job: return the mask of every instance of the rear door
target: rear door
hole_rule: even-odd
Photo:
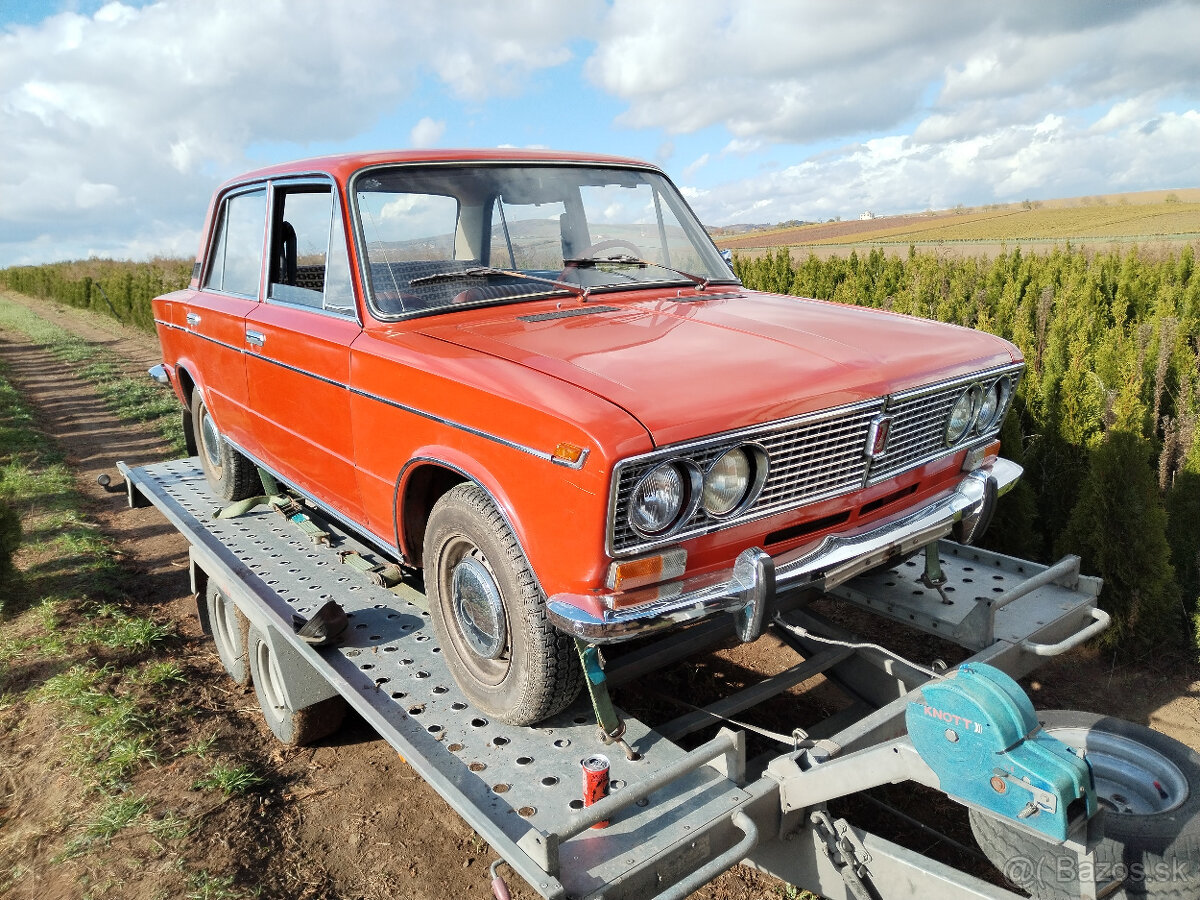
[[[212,417],[221,432],[252,454],[258,450],[247,420],[248,399],[244,353],[246,315],[257,306],[263,276],[264,244],[266,230],[267,186],[260,184],[234,189],[221,198],[212,229],[212,235],[201,278],[201,290],[187,298],[172,325],[185,331],[186,364],[201,390]]]
[[[261,439],[264,460],[283,477],[357,524],[363,519],[355,471],[348,386],[350,345],[361,332],[353,296],[341,204],[332,181],[308,179],[273,182],[271,189],[269,251],[266,300],[247,315],[244,332],[251,425]]]

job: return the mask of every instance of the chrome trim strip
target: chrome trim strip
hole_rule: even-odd
[[[249,354],[254,358],[348,391],[353,394],[370,399],[415,415],[531,455],[544,461],[555,462],[551,453],[527,446],[473,427],[375,394],[259,354]],[[244,348],[236,347],[186,328],[156,319],[156,324],[192,335],[242,354],[248,353]],[[564,462],[557,464],[572,468],[581,468],[590,451],[585,451],[578,466],[572,466]]]
[[[814,547],[810,545],[769,558],[778,592],[807,588],[826,592],[855,576],[950,534],[960,521],[969,533],[990,513],[994,498],[1013,486],[1022,473],[1020,465],[998,458],[991,467],[978,469],[965,476],[954,489],[924,505],[894,515],[863,530],[826,536]],[[630,591],[593,594],[558,593],[547,600],[547,612],[553,624],[567,633],[594,642],[622,641],[718,612],[741,613],[764,599],[762,579],[751,575],[762,570],[765,554],[759,547],[745,549],[732,568]],[[584,608],[598,601],[607,607],[600,617]]]

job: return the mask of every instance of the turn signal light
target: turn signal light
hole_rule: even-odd
[[[682,548],[674,548],[661,553],[629,560],[615,561],[611,564],[606,584],[609,589],[615,591],[626,591],[658,583],[662,581],[682,576],[686,568],[687,552]]]

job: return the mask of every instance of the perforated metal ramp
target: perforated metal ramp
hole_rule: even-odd
[[[585,697],[564,714],[530,729],[493,722],[470,707],[449,674],[420,595],[410,585],[387,590],[338,560],[337,549],[367,550],[342,531],[331,525],[332,546],[316,545],[278,514],[262,507],[234,520],[213,519],[215,503],[195,460],[180,460],[133,469],[118,464],[129,483],[160,510],[191,543],[194,563],[254,613],[251,619],[272,623],[398,752],[530,883],[546,897],[585,897],[628,876],[671,847],[694,840],[750,797],[713,768],[704,767],[671,781],[641,804],[621,812],[607,829],[586,832],[562,844],[558,877],[549,876],[515,843],[532,830],[544,836],[566,827],[581,806],[581,758],[603,751],[610,758],[612,789],[618,793],[685,755],[681,749],[636,720],[627,718],[627,738],[643,758],[631,763],[615,748],[604,749],[596,737],[595,720]],[[292,635],[292,613],[308,616],[332,597],[347,610],[351,621],[343,645],[316,651]]]

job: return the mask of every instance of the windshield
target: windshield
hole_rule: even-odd
[[[577,293],[668,284],[736,283],[736,279],[674,187],[662,175],[644,170],[563,165],[494,165],[399,167],[364,171],[351,185],[368,264],[371,304],[380,315],[391,317],[451,307],[521,299],[575,289]]]

